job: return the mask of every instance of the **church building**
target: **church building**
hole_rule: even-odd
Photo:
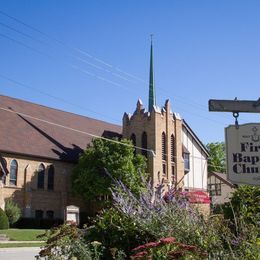
[[[156,105],[155,90],[153,68],[153,46],[151,42],[150,61],[149,94],[149,102],[148,111],[146,111],[140,99],[138,101],[133,115],[125,113],[123,117],[123,137],[131,139],[134,145],[141,148],[136,150],[146,156],[148,161],[148,171],[151,175],[154,187],[163,180],[165,184],[169,189],[173,188],[179,190],[194,191],[198,190],[203,191],[207,191],[207,163],[208,151],[186,122],[178,113],[172,112],[171,108],[170,101],[166,100],[165,105],[161,108]]]
[[[4,204],[7,199],[12,198],[22,210],[23,217],[30,218],[45,218],[49,219],[58,218],[64,219],[65,208],[70,205],[78,206],[81,212],[90,214],[95,210],[71,193],[70,182],[70,175],[80,156],[92,139],[101,137],[110,138],[115,137],[131,139],[136,148],[136,153],[141,153],[147,157],[148,166],[147,170],[152,178],[154,186],[163,181],[166,188],[191,192],[198,191],[207,192],[207,162],[208,152],[202,143],[186,122],[176,113],[172,112],[169,99],[162,109],[156,105],[153,71],[153,47],[151,43],[149,95],[149,104],[148,111],[145,110],[141,100],[138,100],[136,108],[133,114],[124,114],[122,127],[117,125],[36,104],[6,96],[0,96],[0,130],[1,134],[0,143],[0,207],[4,208]]]

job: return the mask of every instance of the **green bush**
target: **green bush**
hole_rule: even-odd
[[[9,227],[9,223],[8,218],[5,212],[0,208],[0,229],[8,229]]]
[[[98,260],[102,259],[103,252],[104,248],[102,244],[97,241],[93,241],[89,243],[85,241],[82,234],[82,230],[78,229],[75,223],[67,223],[62,225],[61,225],[48,231],[44,234],[37,237],[47,237],[47,242],[44,248],[43,247],[39,253],[39,256],[36,257],[37,259],[44,258],[51,260],[70,259],[84,260],[87,259]]]
[[[139,228],[132,220],[124,215],[114,208],[103,210],[100,215],[96,216],[93,221],[93,225],[85,228],[85,239],[88,241],[100,241],[105,248],[104,253],[106,259],[111,259],[112,255],[118,251],[125,252],[128,256],[131,249],[141,244],[150,241],[156,238],[148,233],[150,232]]]
[[[21,216],[21,210],[15,202],[14,202],[10,199],[6,201],[5,206],[5,212],[8,218],[10,225],[12,225],[16,222],[18,221]]]
[[[113,202],[112,208],[104,210],[92,220],[92,226],[86,226],[83,230],[79,230],[75,225],[66,225],[50,230],[51,234],[40,256],[55,260],[66,256],[68,260],[75,256],[78,260],[93,259],[97,260],[104,259],[130,259],[155,259],[260,259],[260,249],[257,244],[259,229],[251,217],[250,211],[255,212],[255,201],[247,200],[247,210],[232,218],[225,219],[222,214],[213,215],[206,219],[188,202],[182,193],[168,193],[167,197],[163,196],[163,185],[158,186],[154,191],[151,183],[147,183],[147,189],[137,196],[120,181],[116,181],[117,188],[111,191]],[[235,203],[232,210],[237,213]]]
[[[237,217],[242,217],[245,222],[251,224],[255,224],[253,225],[259,226],[260,220],[260,187],[255,186],[241,185],[233,194],[230,203],[226,203],[223,208],[226,218],[230,218],[231,219],[234,215]]]

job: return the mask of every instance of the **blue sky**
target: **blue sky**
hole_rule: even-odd
[[[166,99],[170,99],[173,111],[180,113],[204,143],[224,140],[224,127],[235,122],[231,113],[216,113],[208,112],[208,99],[235,99],[255,100],[259,97],[260,69],[260,1],[219,0],[214,1],[190,0],[149,1],[143,0],[76,1],[44,0],[9,0],[0,2],[0,94],[14,97],[118,124],[120,124],[124,112],[133,112],[139,97],[147,108],[148,98],[150,33],[154,34],[154,64],[157,104],[162,107]],[[259,122],[260,114],[240,114],[239,123]]]

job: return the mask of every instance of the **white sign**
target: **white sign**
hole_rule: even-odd
[[[79,207],[72,205],[66,207],[65,218],[66,221],[71,221],[77,223],[78,226],[79,224]]]
[[[246,184],[258,186],[260,185],[260,123],[248,123],[250,124],[239,125],[238,129],[233,125],[228,126],[225,130],[226,140],[227,166],[227,170],[228,178],[232,183],[241,184]]]

